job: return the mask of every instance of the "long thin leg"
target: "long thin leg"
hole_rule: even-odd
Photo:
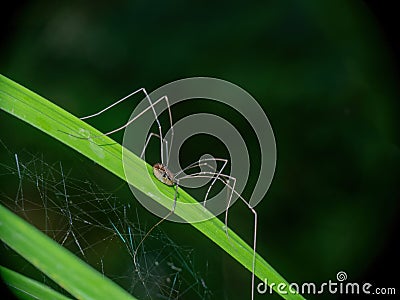
[[[201,163],[209,161],[221,161],[225,163],[223,164],[226,164],[228,160],[227,159],[215,158],[203,158],[205,159],[201,159],[189,165],[183,169],[176,173],[175,172],[175,177],[179,176],[182,173],[188,170],[189,169],[197,167],[201,165]]]
[[[95,136],[90,137],[90,138],[94,138],[98,137],[107,136],[122,130],[127,127],[135,121],[145,113],[151,109],[152,109],[152,107],[159,103],[163,100],[167,100],[167,98],[168,97],[164,96],[160,98],[153,103],[151,104],[153,105],[148,107],[142,111],[137,115],[122,126],[115,129],[106,133],[105,133]],[[86,137],[83,138],[76,135],[77,138],[84,139],[90,139]],[[96,114],[89,116],[90,117],[95,116],[99,113],[96,113]],[[88,118],[88,117],[83,117],[85,118],[81,118],[82,120]]]
[[[206,202],[209,194],[212,188],[216,181],[222,173],[227,164],[228,160],[224,159],[226,160],[223,159],[224,163],[222,167],[220,169],[216,175],[214,179],[211,183],[206,193],[205,198],[203,202],[204,207],[206,206]],[[230,197],[229,203],[228,204],[228,208],[230,205],[230,201],[232,197]],[[236,184],[236,180],[235,178],[235,182]],[[231,195],[232,196],[232,192]]]
[[[112,104],[101,110],[93,114],[83,117],[79,118],[82,120],[87,119],[98,116],[99,115],[110,109],[115,106],[129,98],[134,95],[140,92],[143,92],[148,98],[146,90],[143,88],[141,88],[137,90],[122,98]]]
[[[154,229],[167,219],[170,216],[174,213],[176,206],[178,191],[179,184],[179,180],[178,180],[175,185],[175,189],[174,200],[173,205],[171,210],[166,216],[161,219],[154,225],[153,225],[143,238],[141,240],[137,246],[134,252],[133,258],[134,264],[138,273],[140,274],[139,266],[137,263],[136,259],[138,251],[140,247],[143,243],[144,241]]]
[[[91,115],[86,116],[79,119],[83,120],[98,116],[108,110],[122,102],[128,99],[139,92],[143,92],[150,105],[149,107],[144,110],[132,119],[128,121],[125,125],[108,132],[100,136],[106,135],[110,135],[121,130],[122,130],[128,126],[147,111],[151,109],[157,123],[159,134],[161,141],[160,145],[161,149],[161,161],[164,165],[165,162],[163,152],[163,141],[162,128],[156,112],[154,106],[162,100],[166,100],[167,106],[169,116],[171,132],[170,151],[171,149],[173,140],[174,132],[173,128],[172,115],[169,101],[167,96],[163,96],[153,103],[147,92],[144,88],[141,88],[124,97],[114,103],[99,111]],[[169,161],[167,158],[167,165]]]
[[[185,171],[189,169],[202,166],[206,166],[211,168],[212,169],[210,165],[205,162],[210,161],[221,161],[224,163],[223,164],[219,171],[217,172],[215,177],[208,188],[205,198],[203,202],[203,206],[206,206],[206,202],[209,194],[219,175],[221,175],[228,162],[228,160],[227,159],[215,158],[205,158],[191,164],[175,174],[175,177],[180,176],[178,175]]]
[[[228,214],[229,208],[231,205],[231,203],[233,195],[233,191],[235,191],[236,182],[236,178],[225,174],[221,174],[221,172],[215,173],[217,172],[211,172],[204,171],[200,172],[184,176],[179,180],[186,179],[195,177],[200,178],[214,178],[214,180],[212,184],[217,180],[221,180],[225,185],[231,189],[231,193],[227,195],[227,207],[225,211],[225,222],[226,226],[225,228],[227,237],[228,235],[227,227],[228,221]],[[210,188],[209,188],[205,196],[204,202],[207,200],[208,194],[210,190]],[[229,184],[229,179],[230,180],[234,183],[231,187]]]
[[[236,184],[236,178],[228,175],[223,174],[219,174],[217,179],[224,183],[232,192],[228,204],[226,212],[225,223],[226,233],[228,228],[227,219],[227,214],[233,193],[241,199],[251,211],[254,216],[254,222],[253,245],[253,249],[252,272],[252,286],[251,299],[254,299],[255,274],[255,263],[256,255],[257,233],[257,213],[254,209],[234,188],[234,186],[230,186],[223,178],[227,178],[234,181]],[[201,172],[193,174],[184,176],[180,180],[192,177],[196,177],[213,178],[218,173],[206,172]]]
[[[166,100],[168,109],[170,125],[171,134],[169,150],[168,153],[171,153],[171,151],[173,143],[174,133],[173,122],[172,118],[171,107],[168,98],[164,99]],[[167,160],[166,165],[168,168],[169,162],[169,154],[167,154]]]
[[[142,159],[143,159],[146,149],[150,140],[152,136],[159,138],[161,141],[161,137],[158,134],[154,133],[150,133],[147,138],[141,154],[140,157]],[[164,139],[163,143],[165,143],[165,146],[167,161],[169,157],[168,145],[168,141]]]

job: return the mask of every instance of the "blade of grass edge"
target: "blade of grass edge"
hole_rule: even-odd
[[[0,108],[9,113],[35,127],[79,152],[130,184],[165,207],[171,209],[174,190],[159,182],[148,180],[148,176],[143,176],[143,172],[150,172],[151,167],[135,155],[114,141],[86,123],[56,105],[0,74]],[[191,224],[223,249],[251,272],[252,266],[253,249],[229,228],[229,239],[227,239],[224,228],[224,223],[217,218],[211,216],[207,210],[188,194],[180,190],[179,201],[196,204],[182,210],[178,204],[174,213],[185,220],[193,219],[193,215],[200,215],[213,217],[207,221]],[[273,288],[276,292],[279,283],[285,284],[285,288],[280,290],[279,295],[286,299],[304,299],[301,295],[290,293],[288,289],[288,282],[257,253],[256,258],[255,275],[263,281],[268,278],[268,284],[273,284]],[[124,168],[137,174],[135,182],[128,182],[125,176]],[[124,166],[122,162],[122,150],[129,157],[124,159],[130,163]],[[95,142],[91,139],[87,140],[76,138],[76,136],[89,137],[97,137]]]
[[[39,282],[7,268],[0,266],[0,274],[3,279],[5,283],[13,293],[18,294],[20,297],[28,299],[43,299],[66,300],[70,300],[70,298]]]
[[[111,280],[104,276],[36,228],[10,211],[2,205],[0,205],[0,239],[15,251],[26,259],[72,295],[80,299],[122,299],[131,300],[135,299],[126,291]]]

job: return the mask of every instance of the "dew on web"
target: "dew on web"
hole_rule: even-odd
[[[140,298],[163,299],[177,299],[185,295],[190,298],[207,299],[212,296],[203,274],[196,270],[194,250],[178,245],[159,228],[153,231],[137,252],[137,265],[134,265],[133,256],[137,246],[149,230],[141,223],[134,206],[122,202],[114,195],[105,191],[92,181],[73,178],[68,169],[61,161],[50,165],[43,157],[26,152],[12,154],[6,148],[7,153],[0,162],[0,177],[10,183],[0,191],[0,202],[25,219],[109,278],[115,281],[135,296]],[[11,264],[20,258],[4,244],[0,251],[2,256],[12,257],[6,261]],[[47,285],[49,280],[43,275],[38,275]],[[29,268],[25,262],[22,268]],[[17,266],[11,266],[18,271]]]

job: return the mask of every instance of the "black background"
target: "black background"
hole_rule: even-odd
[[[375,286],[390,287],[396,287],[398,292],[398,284],[396,276],[391,276],[398,271],[398,254],[400,251],[398,240],[399,218],[397,217],[395,223],[390,226],[391,231],[388,235],[392,237],[387,240],[384,246],[366,273],[364,273],[362,278],[357,278],[357,281],[364,282],[373,282]],[[395,1],[364,1],[369,8],[372,15],[375,17],[377,25],[381,32],[389,47],[389,50],[393,56],[393,61],[396,65],[395,67],[397,78],[397,88],[399,81],[400,59],[400,46],[398,32],[398,28],[400,28],[398,10]],[[18,13],[25,4],[24,2],[14,3],[8,3],[7,14],[2,15],[3,32],[0,36],[1,52],[7,53],[7,45],[12,42],[17,25],[18,19]],[[10,297],[6,289],[2,288],[2,298],[6,299]],[[395,196],[398,200],[400,195],[397,189],[397,193]],[[386,296],[385,299],[392,299],[394,296]],[[399,120],[397,120],[397,131],[400,125]],[[379,297],[373,295],[372,299],[378,299]],[[398,138],[396,146],[400,146]],[[399,215],[398,206],[396,215]],[[0,57],[7,57],[5,54]],[[399,103],[396,108],[399,109]]]

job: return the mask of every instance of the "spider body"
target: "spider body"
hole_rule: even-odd
[[[161,163],[155,163],[157,164],[153,165],[153,173],[156,178],[163,183],[169,186],[174,186],[176,183],[174,178],[174,174],[165,166]]]

